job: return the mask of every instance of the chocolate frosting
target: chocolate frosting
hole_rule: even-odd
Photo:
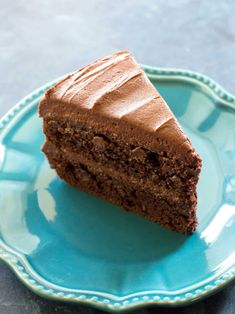
[[[54,116],[62,116],[68,120],[88,122],[92,126],[113,136],[118,135],[127,140],[137,141],[141,146],[152,149],[168,149],[185,158],[193,159],[195,153],[190,142],[181,129],[169,107],[149,80],[147,76],[132,56],[128,51],[122,51],[98,60],[91,64],[86,66],[67,76],[53,87],[45,93],[45,98],[40,102],[39,113],[45,118],[51,118]]]

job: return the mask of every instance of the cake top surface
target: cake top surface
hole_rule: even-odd
[[[101,115],[115,119],[122,123],[131,124],[137,126],[136,130],[144,130],[158,139],[164,140],[170,145],[174,145],[177,151],[181,149],[189,151],[193,149],[188,139],[182,131],[173,114],[161,96],[149,80],[146,74],[128,51],[122,51],[107,57],[99,59],[92,63],[70,74],[46,92],[44,100],[41,103],[39,110],[42,117],[47,112],[54,109],[49,107],[49,103],[63,103],[66,107],[67,111],[81,110]],[[48,105],[42,108],[45,103]]]
[[[161,98],[159,94],[149,81],[146,75],[128,51],[122,51],[96,61],[82,68],[71,74],[48,91],[48,96],[72,105],[109,113],[110,115],[122,118],[125,115],[132,112],[150,102],[156,99]]]

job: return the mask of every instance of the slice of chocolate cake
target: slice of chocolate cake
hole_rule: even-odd
[[[46,92],[45,96],[39,106],[39,113],[43,120],[43,129],[46,135],[46,141],[42,149],[46,155],[51,165],[62,179],[74,186],[103,198],[127,210],[140,214],[173,230],[182,232],[187,234],[193,232],[197,227],[196,210],[197,200],[196,187],[201,167],[201,160],[180,127],[170,109],[144,73],[129,52],[124,51],[96,61],[69,75]]]

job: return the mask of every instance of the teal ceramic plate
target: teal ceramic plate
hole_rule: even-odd
[[[47,85],[34,92],[19,103],[3,118],[0,124],[1,133],[0,139],[0,258],[10,266],[23,283],[39,295],[49,298],[83,303],[111,311],[119,311],[152,304],[179,305],[194,301],[218,289],[235,277],[235,98],[210,79],[202,75],[188,71],[161,69],[144,67],[151,80],[157,87],[170,106],[203,159],[203,166],[198,189],[199,200],[198,209],[199,226],[196,233],[187,237],[167,230],[138,216],[124,211],[106,202],[68,186],[60,180],[50,168],[40,149],[44,139],[41,129],[42,122],[37,116],[37,104],[43,94],[53,83]]]

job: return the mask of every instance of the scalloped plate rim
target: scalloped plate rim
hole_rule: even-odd
[[[104,292],[64,289],[48,282],[39,276],[31,267],[25,258],[2,242],[0,237],[0,258],[16,275],[20,279],[22,283],[35,293],[49,299],[79,303],[92,306],[104,310],[114,312],[119,312],[153,305],[170,306],[182,306],[192,303],[208,296],[216,292],[235,279],[235,260],[231,267],[221,274],[217,274],[186,288],[183,294],[176,291],[172,293],[168,293],[155,290],[139,292],[120,297]],[[208,89],[212,96],[228,107],[235,109],[235,96],[228,92],[212,79],[207,76],[194,71],[170,68],[161,68],[144,65],[141,65],[149,77],[158,77],[170,79],[174,78],[181,79],[197,84],[202,85]],[[29,108],[33,101],[42,95],[51,86],[64,77],[61,77],[42,86],[31,93],[20,101],[0,119],[0,135],[5,128],[12,122],[24,108]]]

